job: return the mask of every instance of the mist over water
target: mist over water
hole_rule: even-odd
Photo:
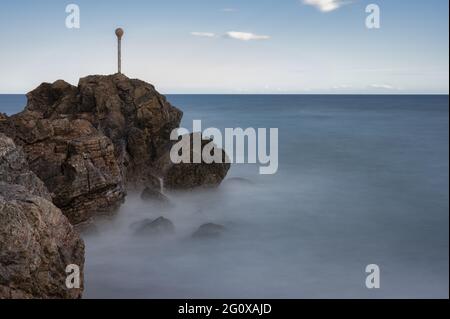
[[[448,297],[449,245],[449,172],[448,165],[449,149],[448,96],[194,96],[174,95],[167,99],[184,111],[182,127],[191,128],[193,119],[202,120],[203,127],[254,127],[279,128],[279,169],[276,175],[258,175],[258,165],[233,165],[225,181],[218,189],[181,193],[166,193],[172,203],[170,208],[142,201],[139,194],[129,194],[125,203],[115,215],[99,218],[81,234],[86,242],[85,298],[333,298]],[[161,237],[136,237],[131,224],[144,219],[154,219],[161,216],[171,219],[176,229],[175,234]],[[220,238],[194,239],[190,236],[201,225],[209,222],[225,225],[228,231]],[[365,287],[365,266],[374,263],[381,268],[381,289],[369,290]]]

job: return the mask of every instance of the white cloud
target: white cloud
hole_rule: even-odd
[[[344,84],[339,84],[341,85],[336,85],[332,87],[332,89],[337,90],[341,90],[352,89],[353,87],[352,85]]]
[[[380,89],[390,90],[394,90],[397,89],[393,86],[388,84],[373,84],[369,86],[371,87],[369,88]]]
[[[329,12],[335,10],[339,8],[348,2],[341,0],[303,0],[304,5],[310,5],[315,7],[318,9],[323,12]]]
[[[210,32],[191,32],[192,37],[193,36],[202,37],[208,37],[210,38],[215,37],[215,34]]]
[[[220,11],[224,12],[236,12],[237,10],[233,8],[225,8]]]
[[[243,41],[258,40],[266,40],[270,39],[270,36],[264,35],[258,35],[251,33],[234,31],[230,31],[225,34],[225,37]]]

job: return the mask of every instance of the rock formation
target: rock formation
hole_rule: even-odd
[[[79,265],[82,274],[84,262],[84,244],[67,219],[58,208],[52,204],[50,194],[40,179],[28,169],[28,164],[22,151],[14,145],[13,141],[0,133],[0,298],[81,298],[82,289],[68,289],[65,284],[66,276],[66,267],[71,264]]]
[[[45,184],[52,195],[53,202],[75,224],[86,220],[99,211],[111,210],[122,202],[129,187],[142,187],[154,183],[155,178],[164,178],[164,184],[171,188],[182,189],[204,186],[214,186],[220,184],[229,169],[229,164],[171,164],[167,154],[171,147],[170,132],[179,126],[182,116],[182,112],[167,102],[165,97],[158,93],[153,86],[140,80],[130,79],[121,74],[105,76],[90,76],[80,79],[77,88],[61,80],[52,83],[41,84],[38,88],[27,94],[28,102],[24,111],[10,117],[0,115],[0,131],[14,139],[15,143],[24,149],[30,168]]]
[[[27,95],[28,101],[24,110],[12,116],[0,115],[0,298],[81,298],[82,289],[68,289],[65,285],[67,266],[71,264],[79,265],[82,274],[84,262],[84,244],[70,223],[78,225],[100,211],[109,211],[122,203],[128,188],[146,188],[143,198],[153,198],[162,192],[163,185],[171,189],[189,189],[197,187],[219,185],[226,175],[230,165],[213,163],[183,164],[171,164],[169,153],[172,146],[176,141],[170,141],[170,132],[179,126],[183,113],[173,106],[148,83],[128,78],[121,74],[106,76],[90,76],[80,79],[77,87],[60,80],[52,84],[44,83]],[[168,219],[160,218],[154,221],[145,221],[138,226],[137,233],[174,233],[174,225]],[[201,150],[208,145],[210,141],[203,141]]]

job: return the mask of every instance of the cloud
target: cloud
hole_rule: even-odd
[[[266,35],[258,35],[251,33],[234,31],[230,31],[226,33],[225,36],[226,37],[233,39],[244,41],[259,40],[267,40],[271,38],[270,36]]]
[[[192,37],[193,36],[202,37],[206,37],[211,38],[217,36],[213,33],[209,32],[191,32]]]
[[[303,4],[313,6],[323,12],[330,12],[335,10],[348,3],[348,2],[341,0],[302,0]]]
[[[388,84],[373,84],[368,87],[372,88],[377,89],[394,90],[397,89],[393,86]]]
[[[339,84],[341,85],[336,85],[332,87],[332,89],[337,90],[341,90],[352,89],[353,87],[352,85],[344,84]]]
[[[236,12],[237,10],[233,8],[225,8],[220,11],[224,12]]]

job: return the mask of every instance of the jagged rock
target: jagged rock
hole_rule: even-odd
[[[90,76],[80,79],[78,88],[80,96],[80,110],[89,113],[91,123],[112,140],[115,146],[116,157],[121,160],[124,175],[127,183],[145,182],[153,166],[153,162],[157,159],[164,150],[164,146],[170,141],[170,134],[172,130],[178,127],[182,117],[182,112],[168,103],[165,97],[157,92],[153,86],[140,80],[130,79],[122,74],[117,74],[109,76]]]
[[[115,157],[113,144],[110,139],[98,132],[89,121],[82,119],[71,119],[63,117],[52,119],[42,119],[43,114],[33,111],[26,111],[10,117],[10,122],[13,128],[12,137],[21,144],[26,154],[30,168],[45,184],[49,191],[54,194],[53,199],[54,204],[60,208],[73,224],[89,219],[94,212],[109,210],[119,204],[125,196],[125,192],[119,165]],[[38,107],[32,93],[29,108],[33,110]],[[11,130],[7,131],[11,134]]]
[[[32,172],[30,170],[23,151],[14,144],[13,140],[0,133],[0,181],[10,184],[15,184],[24,186],[31,194],[42,197],[51,201],[51,195],[42,181]]]
[[[160,217],[154,220],[146,219],[140,222],[133,224],[132,227],[135,231],[135,235],[149,235],[149,236],[173,234],[175,231],[175,227],[173,223],[168,219],[163,217]]]
[[[193,139],[196,138],[195,135],[200,135],[200,133],[191,133],[190,138],[181,143],[190,143],[190,163],[184,163],[174,164],[170,159],[170,154],[166,154],[160,159],[160,163],[164,176],[164,186],[168,189],[191,189],[201,187],[214,187],[219,185],[225,177],[230,167],[230,163],[227,163],[228,159],[227,155],[224,150],[217,148],[212,148],[212,152],[216,151],[221,152],[222,163],[205,163],[202,159],[200,163],[194,163],[194,154],[198,153],[199,158],[201,158],[201,154],[206,146],[214,145],[211,139],[201,139],[201,151],[194,150]]]
[[[65,287],[65,280],[67,275],[65,271],[67,264],[77,264],[82,272],[84,263],[84,244],[60,210],[52,204],[50,194],[41,180],[33,173],[29,169],[23,153],[10,139],[0,133],[0,298],[80,298],[82,293],[82,288],[70,290]]]
[[[221,236],[226,230],[226,228],[222,225],[220,225],[212,223],[208,223],[200,226],[198,230],[193,233],[192,237],[195,238],[213,238]]]

